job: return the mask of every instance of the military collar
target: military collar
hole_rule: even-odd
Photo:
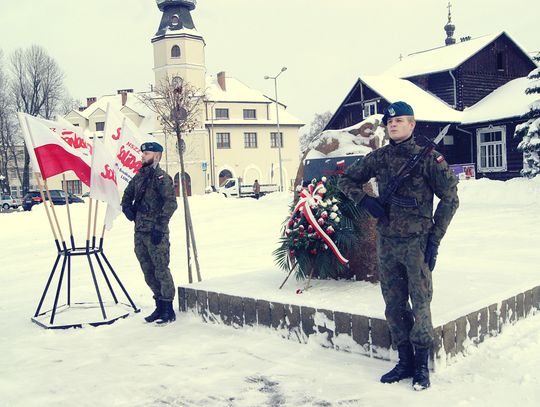
[[[394,150],[401,152],[412,152],[416,146],[416,143],[413,136],[412,134],[409,138],[397,144],[394,140],[390,139],[390,144]]]

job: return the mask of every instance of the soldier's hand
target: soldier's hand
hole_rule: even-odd
[[[135,213],[132,207],[133,206],[123,206],[122,209],[122,211],[126,217],[129,221],[134,221],[135,217]]]
[[[425,262],[428,266],[431,272],[434,270],[438,253],[438,246],[440,246],[431,240],[429,238],[428,241],[425,252]]]
[[[361,207],[365,209],[369,214],[375,218],[381,218],[385,213],[384,208],[377,198],[372,197],[368,195],[365,195],[360,202]]]
[[[153,229],[151,233],[151,240],[152,244],[156,245],[160,244],[163,238],[164,233],[156,229]]]

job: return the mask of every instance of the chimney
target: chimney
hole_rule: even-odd
[[[226,82],[225,73],[226,72],[222,71],[217,74],[217,80],[220,87],[223,91],[226,91]]]
[[[97,98],[95,97],[88,97],[87,100],[87,106],[85,107],[88,107],[95,102],[96,102]]]
[[[121,90],[117,90],[117,94],[120,94],[122,98],[122,105],[123,107],[126,103],[127,99],[127,94],[129,93],[133,93],[133,89],[119,89]]]

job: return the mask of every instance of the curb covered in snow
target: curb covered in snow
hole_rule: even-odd
[[[325,309],[317,309],[312,307],[288,304],[183,287],[178,287],[179,308],[181,312],[189,312],[199,316],[204,322],[229,325],[235,328],[250,327],[264,327],[278,332],[284,338],[302,343],[315,343],[327,348],[356,353],[384,360],[396,360],[396,353],[392,349],[390,335],[386,321],[378,318]],[[436,368],[445,366],[457,355],[464,354],[469,346],[477,346],[487,338],[502,333],[505,325],[512,324],[536,312],[540,307],[540,286],[531,289],[453,320],[434,328],[435,336],[431,365]]]

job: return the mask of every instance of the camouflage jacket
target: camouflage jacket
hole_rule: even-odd
[[[168,224],[170,219],[177,207],[176,195],[172,179],[169,175],[158,166],[155,169],[149,165],[148,167],[142,167],[129,183],[125,190],[121,203],[122,207],[131,206],[136,211],[135,224],[135,231],[140,232],[151,232],[154,228],[168,234]]]
[[[449,224],[459,205],[457,190],[458,179],[451,171],[443,156],[434,150],[431,155],[427,157],[414,168],[410,177],[405,180],[397,190],[396,194],[405,197],[417,198],[418,206],[414,208],[407,208],[388,203],[385,209],[386,215],[378,220],[377,225],[378,232],[382,235],[388,237],[405,237],[415,235],[428,234],[433,241],[439,244],[445,233]],[[392,143],[374,151],[347,169],[339,181],[339,188],[348,196],[357,203],[364,197],[365,193],[361,187],[372,178],[376,178],[379,190],[383,192],[391,179],[395,176],[402,165],[414,154],[423,150],[412,138],[398,144]],[[434,193],[440,200],[433,215],[433,208]]]

